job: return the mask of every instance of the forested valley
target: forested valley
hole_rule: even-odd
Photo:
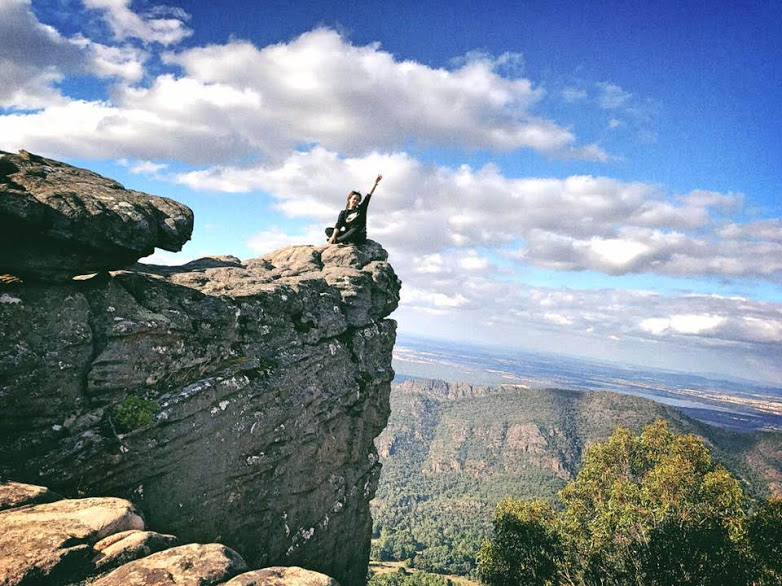
[[[556,495],[577,478],[589,446],[608,440],[620,425],[630,435],[657,421],[665,422],[671,434],[690,434],[701,439],[715,464],[731,472],[743,497],[743,512],[754,510],[762,500],[782,491],[782,434],[766,432],[738,433],[696,422],[673,408],[642,398],[611,393],[529,389],[515,386],[485,387],[437,381],[407,380],[392,390],[392,413],[389,425],[376,442],[384,467],[373,509],[374,526],[372,560],[403,562],[408,574],[374,576],[372,584],[445,584],[447,578],[422,573],[479,578],[479,553],[496,530],[499,503],[532,501],[544,504],[553,515],[565,507]]]

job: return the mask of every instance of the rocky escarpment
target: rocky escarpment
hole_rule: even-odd
[[[232,257],[207,258],[178,267],[144,266],[56,284],[36,282],[30,277],[0,286],[0,473],[4,478],[45,485],[68,497],[108,495],[132,500],[155,530],[176,534],[182,541],[218,542],[237,550],[251,566],[296,565],[326,573],[346,585],[364,584],[371,528],[368,502],[374,495],[380,469],[373,441],[388,421],[394,322],[386,318],[398,303],[400,285],[381,246],[371,242],[361,246],[296,246],[245,262]]]
[[[0,513],[0,584],[7,586],[63,586],[67,585],[112,586],[170,586],[188,584],[203,586],[337,586],[337,582],[327,576],[295,567],[274,567],[247,572],[247,565],[238,553],[221,544],[192,544],[180,545],[176,537],[144,530],[144,522],[136,508],[128,500],[112,498],[64,499],[44,487],[8,482],[0,484],[0,502],[4,509]]]

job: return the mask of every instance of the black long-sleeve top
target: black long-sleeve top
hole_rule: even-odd
[[[338,233],[337,241],[343,243],[349,242],[356,243],[361,243],[365,241],[367,237],[366,220],[367,222],[367,209],[371,198],[371,194],[367,194],[361,203],[355,209],[345,209],[340,212],[335,228]]]

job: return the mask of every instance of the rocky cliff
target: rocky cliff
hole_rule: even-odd
[[[13,222],[16,232],[30,232],[0,256],[0,271],[23,275],[21,280],[6,279],[0,289],[0,476],[48,486],[67,496],[109,495],[131,499],[156,531],[176,534],[182,541],[219,542],[239,551],[250,566],[297,565],[331,575],[344,585],[364,584],[371,528],[368,502],[374,495],[380,469],[373,441],[388,419],[394,322],[386,318],[398,304],[400,283],[379,244],[290,247],[243,263],[233,257],[206,258],[178,267],[137,266],[72,280],[70,274],[125,266],[147,251],[144,246],[184,242],[189,236],[186,215],[166,200],[100,199],[123,193],[118,183],[111,194],[71,184],[56,162],[27,155],[38,167],[6,155],[0,159],[0,226]],[[87,217],[93,218],[104,235],[154,231],[143,246],[122,246],[136,252],[101,256],[96,237],[85,237]],[[77,243],[62,246],[71,262],[63,272],[21,261],[71,238]],[[9,211],[46,204],[43,193],[68,194],[70,204],[56,213],[57,229],[42,211],[27,225],[26,215]],[[90,262],[80,266],[76,252],[88,247]],[[33,233],[50,244],[38,248]]]

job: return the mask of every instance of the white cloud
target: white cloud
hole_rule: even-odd
[[[306,244],[324,244],[326,241],[325,231],[317,226],[308,226],[303,233],[295,234],[284,230],[278,226],[272,226],[267,229],[255,234],[249,238],[246,244],[252,251],[260,255],[268,253],[288,246]]]
[[[293,154],[285,160],[244,167],[218,167],[179,175],[177,180],[195,189],[229,191],[265,190],[277,200],[277,207],[289,216],[314,218],[324,223],[332,222],[343,203],[342,194],[352,189],[363,189],[379,171],[385,175],[372,204],[370,234],[390,247],[416,257],[438,254],[452,247],[464,249],[461,268],[487,269],[487,260],[475,257],[474,247],[501,247],[506,257],[554,270],[594,270],[609,274],[652,273],[679,276],[718,275],[778,279],[782,273],[782,242],[774,239],[779,226],[764,223],[765,230],[750,231],[759,235],[748,239],[740,223],[723,227],[723,218],[738,208],[742,195],[697,191],[682,196],[665,194],[657,186],[602,177],[574,176],[563,179],[545,178],[509,179],[491,165],[476,170],[466,165],[453,169],[422,163],[403,153],[372,153],[364,157],[344,158],[321,147]]]
[[[412,263],[412,271],[416,273],[431,274],[435,274],[443,272],[445,268],[443,257],[441,254],[437,253],[419,257],[415,257]]]
[[[145,52],[137,48],[108,46],[93,41],[81,35],[66,38],[53,28],[40,22],[32,11],[30,0],[0,0],[0,77],[4,81],[0,86],[0,106],[26,110],[53,107],[57,109],[67,107],[69,100],[61,94],[57,86],[66,76],[76,74],[90,74],[103,78],[118,78],[129,81],[137,81],[143,76],[143,63],[148,58]],[[13,135],[3,136],[17,148],[35,148],[23,141],[15,142]],[[34,115],[27,119],[34,125],[39,119]],[[40,133],[47,134],[41,129],[33,129]],[[24,128],[15,131],[24,134]]]
[[[132,0],[82,0],[87,8],[100,10],[107,23],[118,40],[133,38],[148,42],[153,42],[165,45],[176,44],[193,33],[185,24],[190,16],[181,9],[158,6],[144,14],[138,14],[131,9]]]
[[[91,117],[81,131],[69,123],[74,110],[84,111],[84,104],[70,103],[13,121],[0,116],[0,132],[11,147],[90,158],[98,152],[117,157],[174,159],[197,163],[215,163],[262,155],[275,159],[302,144],[317,144],[340,153],[361,154],[374,148],[393,149],[413,140],[422,144],[505,150],[531,148],[552,156],[605,161],[610,157],[595,144],[578,145],[571,130],[529,112],[543,94],[528,79],[502,76],[496,70],[505,64],[503,58],[468,60],[456,70],[437,69],[412,61],[400,61],[377,45],[355,46],[331,29],[317,29],[288,42],[259,48],[248,42],[238,41],[165,54],[165,62],[182,69],[183,75],[161,75],[148,87],[120,85],[113,88],[110,103],[91,103]],[[136,80],[145,54],[93,44],[93,72]],[[130,13],[126,0],[89,0],[91,7],[103,7],[112,18]],[[96,128],[107,131],[98,133],[102,147],[95,150]],[[63,75],[55,66],[51,75]]]
[[[33,13],[29,0],[0,0],[0,79],[0,106],[23,108],[39,108],[63,101],[59,94],[51,85],[61,80],[65,74],[77,72],[81,69],[82,52],[78,46],[60,35],[54,28],[40,23]]]
[[[109,78],[115,77],[130,82],[137,82],[144,76],[144,64],[148,57],[147,53],[140,49],[127,46],[121,47],[104,45],[90,40],[82,36],[78,36],[73,39],[74,43],[85,48],[90,59],[86,66],[86,71],[90,72],[98,77]]]
[[[157,163],[150,161],[137,161],[133,163],[130,163],[126,161],[118,161],[122,164],[126,165],[129,169],[131,173],[144,175],[159,176],[160,172],[168,168],[168,165],[164,163]]]
[[[547,321],[548,321],[557,325],[562,325],[567,326],[573,324],[573,319],[570,318],[558,313],[552,312],[545,312],[542,317]]]
[[[599,89],[598,103],[602,108],[610,110],[622,109],[628,106],[633,97],[632,93],[626,91],[616,84],[604,82],[595,84]]]
[[[468,251],[459,259],[458,263],[461,268],[471,271],[478,271],[488,269],[490,266],[490,262],[486,257],[482,256],[475,251]]]
[[[461,308],[468,304],[467,298],[460,293],[453,294],[449,294],[428,290],[419,289],[413,286],[407,286],[402,288],[401,293],[401,302],[409,306],[427,310],[433,309],[441,312],[444,310],[453,310]]]
[[[719,230],[719,234],[724,238],[746,240],[765,241],[778,242],[782,243],[782,219],[775,218],[755,221],[745,224],[730,223]]]
[[[666,296],[647,291],[610,289],[584,290],[532,287],[516,281],[504,282],[496,280],[493,275],[476,275],[464,270],[441,273],[435,276],[408,272],[405,264],[392,254],[392,260],[403,279],[404,289],[411,288],[410,297],[403,297],[403,315],[414,315],[418,307],[440,295],[452,296],[456,290],[461,297],[458,309],[441,304],[439,308],[470,327],[480,329],[480,324],[494,322],[507,340],[512,332],[549,331],[553,335],[575,337],[586,335],[607,341],[613,336],[629,342],[646,341],[704,349],[719,348],[764,356],[773,362],[782,350],[782,305],[774,303],[707,295]]]
[[[588,95],[587,91],[581,88],[568,87],[562,90],[561,95],[564,100],[569,103],[574,103],[583,101],[587,99]]]
[[[727,322],[726,316],[709,315],[685,314],[683,315],[674,315],[668,318],[648,318],[641,321],[640,328],[655,335],[660,335],[668,332],[691,335],[697,335],[713,331]]]

